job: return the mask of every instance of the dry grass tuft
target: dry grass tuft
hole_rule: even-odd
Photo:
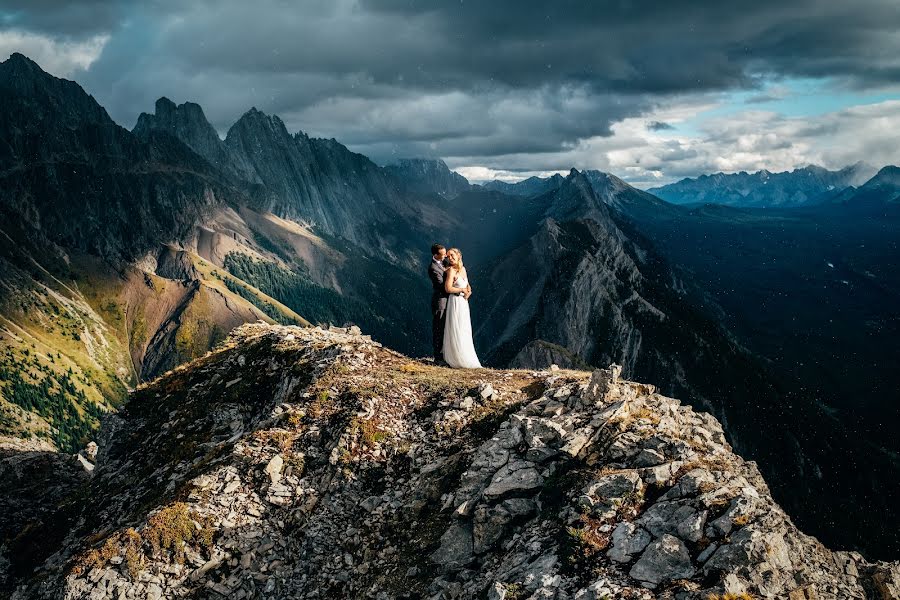
[[[142,532],[142,536],[150,545],[154,554],[162,552],[172,552],[175,561],[179,563],[183,562],[184,556],[184,546],[193,542],[204,548],[211,546],[212,542],[213,531],[205,519],[195,520],[191,515],[188,506],[182,502],[176,502],[153,515]]]
[[[573,538],[577,545],[578,549],[578,558],[583,559],[590,559],[608,547],[610,543],[612,529],[606,525],[607,532],[603,531],[605,523],[602,521],[591,517],[587,515],[581,515],[580,520],[580,527],[575,527],[571,526],[567,528],[567,533]]]
[[[189,507],[183,502],[177,502],[164,508],[149,518],[146,527],[140,532],[129,528],[107,538],[101,546],[88,551],[74,561],[72,572],[77,575],[95,568],[101,569],[106,567],[114,557],[123,557],[124,569],[132,579],[136,578],[145,564],[145,546],[149,545],[152,555],[170,551],[175,561],[179,563],[183,562],[186,547],[192,544],[208,550],[212,545],[215,531],[210,525],[210,519],[191,514]]]
[[[142,545],[142,539],[139,533],[131,528],[127,528],[121,537],[124,539],[124,562],[127,572],[133,581],[136,579],[144,563],[144,557],[141,549]]]
[[[258,431],[253,434],[253,439],[264,445],[269,445],[278,448],[281,453],[285,454],[290,453],[298,434],[295,432],[277,429],[271,430],[262,430]]]
[[[329,399],[330,395],[328,390],[320,390],[310,404],[308,410],[308,415],[315,419],[318,419],[324,416],[328,413],[329,406]]]
[[[739,526],[743,526],[747,525],[750,521],[750,515],[746,514],[737,516],[733,520],[733,524]]]
[[[388,431],[381,429],[380,423],[375,419],[363,419],[355,416],[351,421],[350,426],[350,431],[352,436],[359,435],[362,443],[365,447],[370,448],[388,439],[390,435]]]

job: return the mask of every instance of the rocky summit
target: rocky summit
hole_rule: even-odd
[[[858,552],[833,551],[798,530],[773,499],[755,464],[733,453],[717,420],[656,392],[652,386],[621,380],[618,366],[587,372],[564,370],[449,370],[387,350],[357,330],[289,327],[260,324],[242,325],[218,349],[135,390],[122,411],[105,419],[97,443],[72,460],[24,445],[2,451],[0,484],[46,502],[9,501],[0,512],[0,591],[13,598],[451,598],[530,599],[896,598],[900,592],[900,564],[867,562]]]

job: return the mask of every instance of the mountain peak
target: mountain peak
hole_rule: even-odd
[[[560,189],[561,191],[568,187],[569,188],[579,189],[581,193],[587,196],[595,196],[590,182],[585,171],[580,171],[575,168],[571,168],[567,176],[564,181],[563,185]]]
[[[59,79],[46,72],[35,62],[23,54],[14,51],[6,61],[0,62],[0,82],[5,82],[9,85],[20,88],[27,83],[38,80],[51,81],[68,81]]]
[[[445,198],[452,198],[463,192],[468,190],[471,186],[467,179],[455,171],[451,171],[445,162],[440,158],[414,157],[416,158],[401,158],[386,166],[385,170],[392,174],[400,180],[402,185],[419,192],[433,192]]]
[[[188,102],[178,105],[167,97],[160,97],[155,103],[155,114],[141,113],[132,133],[145,140],[154,131],[160,131],[174,136],[196,153],[212,164],[221,167],[231,167],[235,166],[216,130],[209,122],[199,104]]]
[[[37,63],[25,55],[19,52],[13,52],[6,61],[4,61],[0,64],[7,65],[21,69],[27,69],[39,72],[44,72]]]
[[[284,135],[290,136],[283,121],[276,115],[270,115],[258,109],[254,106],[245,112],[231,128],[239,127],[251,127],[253,128],[261,126],[275,130],[283,130]]]
[[[876,174],[863,185],[864,188],[879,187],[887,187],[900,188],[900,167],[892,165],[887,165],[879,170]]]
[[[886,165],[879,170],[876,176],[892,176],[897,175],[900,171],[900,167],[893,165]]]
[[[65,122],[67,127],[74,127],[87,122],[98,123],[109,126],[114,124],[104,109],[75,82],[53,76],[45,71],[35,62],[23,54],[15,52],[5,61],[0,64],[0,85],[4,96],[22,104],[15,110],[24,111],[32,116],[28,118],[30,126],[41,127],[39,121],[50,118]],[[11,106],[4,106],[5,110],[9,110]]]
[[[158,99],[155,103],[155,109],[157,113],[161,113],[176,110],[177,106],[174,102],[167,97],[163,96]]]

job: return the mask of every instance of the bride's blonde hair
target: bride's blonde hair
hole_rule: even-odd
[[[456,265],[451,264],[451,266],[456,266],[458,269],[463,267],[463,257],[461,252],[458,248],[450,248],[447,252],[448,254],[455,253],[458,257],[458,261]]]

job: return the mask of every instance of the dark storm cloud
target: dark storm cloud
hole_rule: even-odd
[[[754,74],[770,72],[801,76],[847,76],[864,83],[897,82],[900,15],[900,4],[892,0],[865,0],[857,2],[835,2],[831,0],[738,0],[724,3],[718,0],[626,0],[605,2],[522,0],[514,3],[381,0],[363,0],[363,5],[374,12],[426,19],[435,24],[445,39],[455,39],[461,56],[456,64],[466,71],[490,58],[486,67],[476,70],[517,86],[551,78],[581,79],[600,88],[652,92],[710,89],[751,82]],[[546,73],[541,68],[544,64],[553,66]]]
[[[659,121],[652,121],[647,124],[647,129],[651,131],[657,131],[672,130],[675,128],[671,124]]]
[[[116,26],[127,14],[123,2],[115,0],[5,0],[0,6],[0,26],[70,36],[81,36],[107,32]]]
[[[13,0],[0,10],[5,27],[70,38],[109,33],[109,43],[87,73],[75,74],[119,122],[131,127],[140,111],[150,109],[156,96],[200,102],[215,125],[223,131],[251,105],[282,116],[290,128],[338,139],[383,161],[398,153],[472,158],[565,152],[586,138],[608,135],[613,123],[649,112],[657,103],[680,95],[761,87],[763,82],[784,77],[830,77],[856,87],[875,87],[900,80],[900,5],[894,0],[863,0],[851,3],[817,0],[662,1],[497,1],[315,0],[299,3],[277,0],[236,1],[63,2]],[[667,125],[650,123],[650,130]]]

